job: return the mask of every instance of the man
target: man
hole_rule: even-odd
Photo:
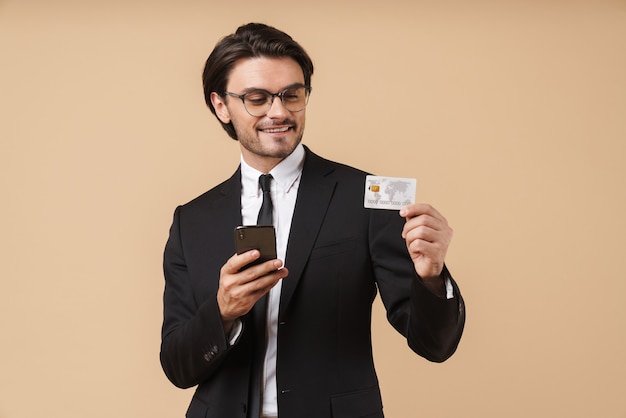
[[[240,144],[241,164],[232,177],[196,199],[176,209],[164,255],[165,282],[161,361],[165,374],[179,388],[198,386],[187,412],[187,417],[231,418],[236,417],[324,418],[383,417],[381,395],[373,363],[370,330],[372,304],[378,289],[391,324],[406,337],[410,348],[430,361],[441,362],[453,354],[461,337],[465,319],[464,302],[443,261],[453,232],[442,215],[428,204],[412,204],[399,212],[363,208],[366,173],[319,157],[301,144],[305,122],[305,109],[311,90],[312,62],[304,50],[288,35],[264,24],[247,24],[219,42],[208,58],[203,75],[206,103],[230,136]],[[239,225],[255,225],[265,200],[258,181],[264,173],[262,189],[270,194],[273,207],[270,223],[275,226],[278,259],[247,267],[260,255],[256,249],[236,255],[233,230]]]

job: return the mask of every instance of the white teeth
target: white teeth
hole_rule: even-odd
[[[268,129],[264,129],[263,131],[267,133],[272,133],[285,132],[290,129],[288,128],[290,127],[282,127],[284,128]]]

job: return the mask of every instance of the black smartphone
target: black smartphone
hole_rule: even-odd
[[[259,250],[261,254],[260,258],[242,268],[242,270],[250,266],[262,263],[277,258],[275,230],[273,226],[269,225],[252,225],[250,226],[240,226],[236,227],[234,232],[235,238],[235,245],[237,254],[241,254],[248,251],[255,249]]]

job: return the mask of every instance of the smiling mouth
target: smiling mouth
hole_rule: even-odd
[[[261,129],[262,132],[267,133],[280,133],[287,132],[287,131],[292,128],[289,126],[286,126],[278,128],[273,128]]]

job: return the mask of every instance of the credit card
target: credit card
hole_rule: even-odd
[[[416,187],[416,179],[408,178],[377,176],[367,175],[365,184],[364,205],[365,208],[379,209],[398,210],[407,205],[415,203]]]

